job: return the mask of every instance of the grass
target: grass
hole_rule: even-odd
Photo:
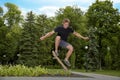
[[[114,70],[98,70],[94,72],[88,71],[89,72],[85,72],[85,70],[74,70],[74,71],[86,73],[90,73],[101,74],[105,75],[116,76],[120,77],[120,71]]]
[[[66,76],[70,76],[71,74],[71,72],[69,71],[65,71],[62,69],[48,69],[48,74],[55,76],[54,75]]]
[[[60,75],[63,76],[61,75],[65,76],[69,76],[71,73],[70,72],[66,72],[63,70],[59,70],[47,69],[40,66],[33,67],[29,67],[22,65],[17,65],[11,66],[13,65],[7,66],[9,65],[4,66],[0,65],[0,76],[43,76],[52,75],[52,76],[56,75]]]

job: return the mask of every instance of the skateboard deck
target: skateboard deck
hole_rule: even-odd
[[[53,55],[55,58],[56,60],[57,58],[58,63],[62,66],[64,70],[68,70],[68,69],[63,63],[60,59],[56,54],[54,51],[52,51]]]

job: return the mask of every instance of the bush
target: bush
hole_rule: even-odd
[[[11,66],[13,65],[7,66],[9,65],[4,66],[0,65],[0,76],[45,76],[49,75],[53,76],[58,75],[65,76],[69,76],[71,73],[68,71],[61,70],[55,69],[49,69],[43,68],[40,66],[33,67],[29,67],[22,65],[15,65]]]
[[[47,70],[47,69],[40,67],[42,66],[37,66],[33,68],[32,67],[28,67],[23,65],[19,65],[11,66],[13,65],[7,66],[2,66],[1,64],[0,69],[0,76],[38,76],[43,75],[48,73]]]

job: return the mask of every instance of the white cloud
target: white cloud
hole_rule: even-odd
[[[55,16],[55,13],[58,9],[59,11],[59,7],[60,9],[61,7],[53,6],[46,6],[42,7],[38,9],[30,10],[32,9],[21,8],[20,10],[22,11],[22,15],[25,16],[26,16],[27,12],[32,11],[36,14],[38,15],[41,14],[46,14],[48,17]],[[82,11],[86,12],[88,8],[86,7],[77,6],[80,8],[81,8]],[[63,7],[62,8],[65,8],[65,6]]]
[[[26,1],[28,2],[35,3],[48,2],[52,2],[50,3],[55,2],[72,2],[77,0],[46,0],[48,1],[44,0],[34,0],[36,1],[32,0],[25,0]],[[23,0],[21,0],[23,1],[25,1]]]
[[[36,9],[32,10],[34,9],[21,8],[19,9],[22,11],[22,15],[25,16],[26,16],[26,15],[29,11],[33,11],[34,13],[38,15],[41,14],[46,14],[48,17],[55,16],[55,13],[57,9],[58,11],[59,7],[53,6],[46,6]]]
[[[0,6],[3,8],[5,14],[7,11],[8,11],[6,7],[4,6]]]
[[[116,3],[114,4],[119,3],[120,3],[120,0],[110,0],[114,2],[112,3]],[[102,0],[100,1],[104,1],[106,0]]]
[[[55,12],[58,10],[60,9],[58,8],[65,8],[65,6],[63,7],[50,6],[45,6],[41,8],[39,8],[39,12],[38,10],[39,14],[46,14],[49,18],[51,16],[55,16]],[[77,7],[81,8],[82,11],[86,12],[88,8],[86,7],[79,6]]]
[[[60,0],[60,2],[67,2],[68,3],[78,1],[76,0]]]
[[[46,14],[49,18],[51,16],[55,16],[55,12],[59,9],[59,7],[53,6],[46,6],[39,8],[40,15],[41,14]]]
[[[19,9],[22,11],[22,15],[25,17],[28,12],[31,11],[30,9],[22,8]]]
[[[48,3],[57,4],[58,2],[58,5],[61,5],[75,3],[86,3],[84,4],[94,2],[96,0],[20,0],[27,3],[33,3],[37,4],[35,3],[39,4],[44,3]]]
[[[82,11],[86,12],[88,8],[86,7],[81,7],[83,6],[79,7]]]
[[[111,0],[115,3],[120,3],[120,0]]]
[[[93,0],[77,0],[77,2],[80,1],[78,2],[85,3],[90,3],[95,1]]]
[[[43,3],[44,4],[48,3],[52,5],[47,6],[49,5],[40,6],[42,7],[32,10],[32,11],[37,14],[46,14],[49,18],[51,16],[55,16],[55,12],[60,8],[64,8],[66,6],[78,5],[79,9],[80,7],[82,11],[86,12],[88,8],[88,6],[89,6],[94,2],[96,1],[94,0],[46,0],[48,1],[44,0],[34,0],[36,1],[32,0],[26,0],[24,1],[29,1],[31,3],[35,3],[39,4]],[[21,8],[23,16],[24,15],[25,16],[27,12],[31,11],[31,9]],[[119,3],[120,3],[120,0],[110,0],[113,1],[114,4]],[[100,0],[103,1],[105,0]]]

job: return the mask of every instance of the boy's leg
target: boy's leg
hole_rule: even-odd
[[[69,63],[69,59],[73,51],[73,49],[72,45],[65,41],[61,40],[60,45],[60,46],[68,49],[68,52],[67,53],[64,61],[66,65],[71,66],[70,61]]]
[[[69,50],[68,51],[66,55],[65,60],[69,60],[70,57],[73,51],[73,46],[72,45],[69,45],[65,47]]]
[[[60,36],[56,36],[55,41],[55,52],[58,53],[58,49],[61,39],[61,37]]]
[[[69,44],[69,45],[65,47],[69,50],[68,51],[64,60],[64,63],[68,66],[70,67],[71,65],[69,61],[69,59],[73,51],[73,49],[72,45]]]

